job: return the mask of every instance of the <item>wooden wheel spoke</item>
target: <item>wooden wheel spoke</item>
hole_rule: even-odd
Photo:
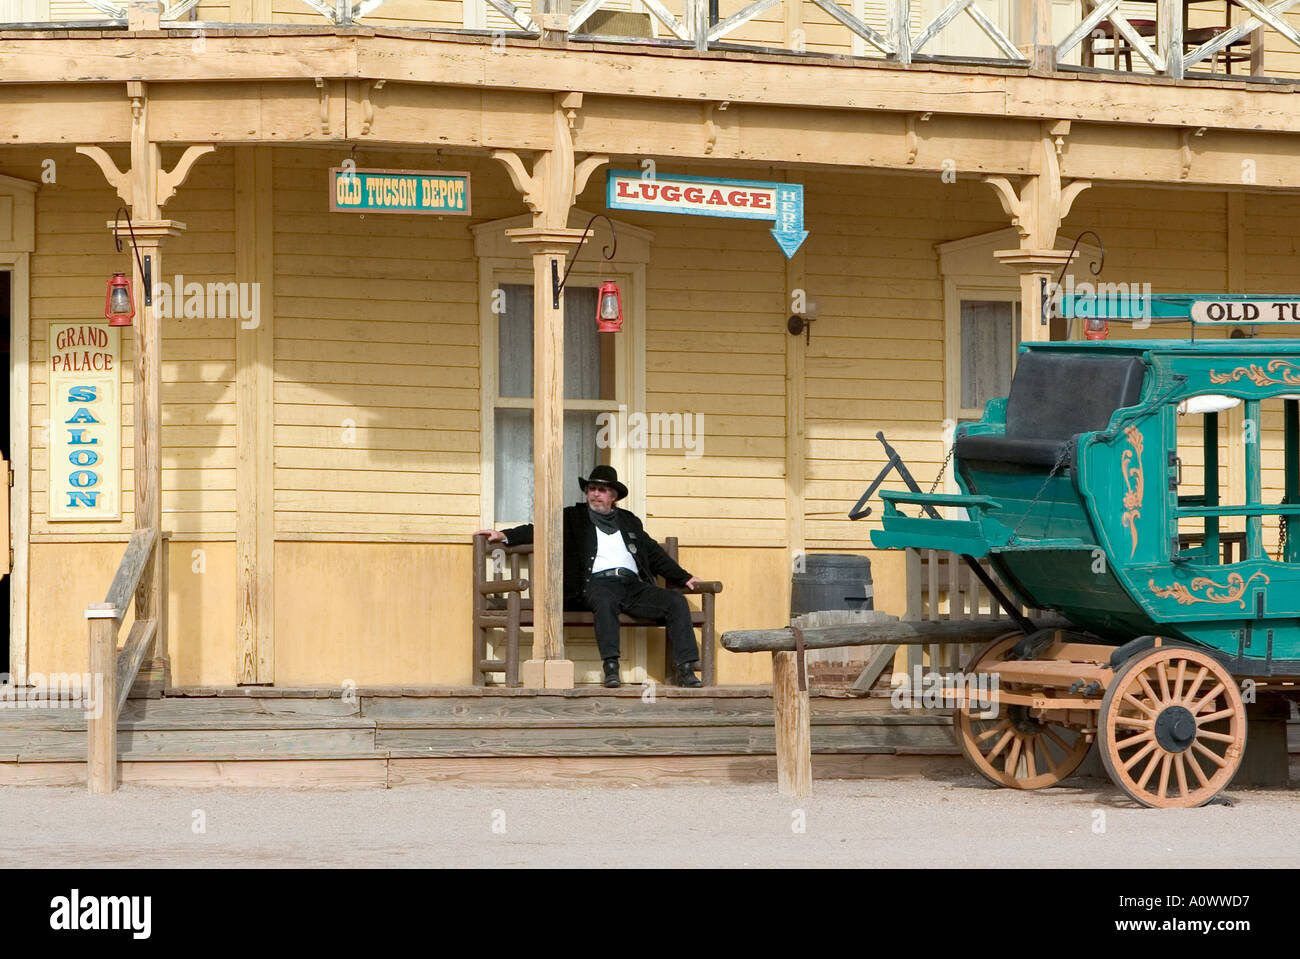
[[[1185,762],[1185,753],[1179,753],[1174,755],[1174,766],[1180,791],[1180,795],[1185,797],[1190,794],[1186,773]]]
[[[1139,790],[1145,789],[1146,785],[1156,768],[1160,763],[1163,757],[1168,756],[1161,751],[1152,754],[1150,760],[1144,769],[1141,777],[1137,780],[1136,785]]]
[[[1047,728],[1044,732],[1047,738],[1056,745],[1068,756],[1072,750],[1072,747],[1062,739],[1060,735],[1053,729]]]
[[[1237,737],[1230,734],[1218,733],[1205,730],[1199,730],[1196,735],[1197,741],[1204,740],[1209,740],[1218,742],[1231,743],[1236,742]]]
[[[1227,760],[1217,754],[1201,743],[1199,739],[1193,743],[1192,748],[1201,753],[1215,765],[1221,769],[1227,766]]]
[[[1166,662],[1161,662],[1157,664],[1157,674],[1159,682],[1162,702],[1169,702],[1172,698]]]
[[[1153,737],[1143,748],[1122,764],[1122,768],[1127,772],[1142,759],[1158,747]]]
[[[1123,701],[1149,716],[1154,717],[1158,714],[1159,710],[1139,700],[1130,693],[1126,693],[1123,697]]]
[[[1155,713],[1159,711],[1159,706],[1167,701],[1157,695],[1144,672],[1138,674],[1137,679],[1152,704],[1155,709]]]
[[[1115,741],[1115,747],[1117,751],[1131,747],[1143,742],[1149,741],[1154,742],[1154,730],[1150,729],[1143,733],[1139,733],[1121,740]]]
[[[1035,757],[1035,751],[1037,747],[1037,736],[1033,736],[1028,738],[1024,752],[1027,774],[1028,778],[1033,778],[1037,776],[1037,765]]]
[[[1199,690],[1201,685],[1209,671],[1207,666],[1201,666],[1195,677],[1192,681],[1181,701],[1184,704],[1190,703]]]
[[[1178,669],[1176,674],[1172,696],[1172,700],[1177,702],[1182,700],[1182,686],[1185,678],[1187,663],[1187,659],[1180,659],[1178,663]]]
[[[1012,723],[1007,719],[1003,719],[994,726],[975,737],[975,743],[983,743],[998,733],[1010,728]]]
[[[1191,751],[1186,751],[1180,755],[1185,759],[1187,764],[1191,766],[1193,772],[1202,787],[1208,786],[1209,782],[1198,762],[1196,760]]]
[[[1153,728],[1154,720],[1149,718],[1135,717],[1120,715],[1115,717],[1115,723],[1117,727],[1128,727],[1144,729],[1149,729]]]
[[[1233,716],[1236,712],[1235,708],[1229,707],[1214,713],[1196,717],[1197,726],[1207,723]]]
[[[1196,715],[1216,698],[1225,688],[1223,682],[1218,682],[1211,691],[1189,708],[1190,712]]]
[[[1054,776],[1058,776],[1061,764],[1053,759],[1051,750],[1046,742],[1042,742],[1039,744],[1050,773]],[[1049,737],[1054,735],[1050,729],[1045,731]],[[1068,758],[1069,750],[1065,748],[1065,753]],[[1059,737],[1055,741],[1060,742]]]
[[[1003,736],[989,753],[984,757],[991,762],[1011,740],[1015,738],[1015,730],[1011,727],[1008,721],[1008,728]]]
[[[1010,776],[1018,778],[1017,774],[1023,741],[1023,737],[1017,735],[1014,740],[1007,756],[1004,768],[1006,773]]]
[[[1157,795],[1161,798],[1166,797],[1169,782],[1169,778],[1174,754],[1165,753],[1162,760],[1158,785],[1157,790]]]

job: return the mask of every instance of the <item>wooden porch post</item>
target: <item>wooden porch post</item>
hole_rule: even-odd
[[[534,423],[533,438],[534,480],[534,548],[530,579],[534,608],[533,656],[523,663],[523,686],[538,688],[574,688],[574,664],[565,657],[563,630],[563,540],[562,511],[566,501],[563,486],[564,398],[564,299],[554,295],[554,286],[564,276],[568,260],[582,240],[582,231],[563,228],[529,228],[506,231],[512,240],[530,247],[534,269]]]
[[[1030,69],[1035,72],[1053,72],[1056,68],[1056,47],[1052,40],[1052,0],[1020,0],[1016,43],[1022,54],[1030,63]]]
[[[605,155],[591,155],[575,163],[572,129],[582,105],[582,93],[555,94],[552,113],[552,149],[539,154],[530,173],[517,153],[499,150],[492,154],[506,169],[533,216],[532,227],[505,231],[509,238],[531,249],[534,271],[534,549],[530,580],[534,607],[534,637],[532,658],[523,663],[522,684],[534,688],[573,688],[574,664],[565,657],[563,633],[563,552],[562,511],[564,504],[563,473],[564,321],[563,294],[555,295],[555,288],[565,275],[568,262],[582,242],[582,231],[567,228],[575,197],[583,191],[592,173],[609,160]]]
[[[163,281],[162,245],[167,238],[178,236],[186,229],[185,223],[161,218],[161,209],[184,181],[198,158],[216,148],[212,146],[190,146],[170,172],[162,167],[159,144],[150,139],[147,83],[130,80],[126,85],[132,108],[131,169],[121,172],[107,152],[97,146],[79,146],[76,151],[94,161],[130,211],[130,228],[126,222],[108,221],[107,226],[129,249],[137,312],[133,323],[134,348],[133,420],[134,448],[133,472],[135,529],[153,528],[162,533],[160,492],[161,484],[160,439],[161,413],[160,378],[161,358],[161,322],[149,288]],[[136,595],[136,620],[161,619],[163,571],[158,558],[163,550],[155,550],[140,580]],[[153,684],[168,684],[167,637],[160,628],[153,642],[153,656],[141,666],[139,677]],[[150,274],[147,285],[141,267]]]

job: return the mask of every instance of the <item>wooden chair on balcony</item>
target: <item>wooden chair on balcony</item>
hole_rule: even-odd
[[[1221,63],[1227,75],[1232,75],[1232,63],[1251,63],[1253,71],[1255,55],[1255,42],[1249,34],[1230,43],[1212,57],[1208,58],[1211,72],[1215,73]],[[1230,29],[1230,26],[1207,26],[1184,30],[1184,40],[1185,52],[1201,46]]]
[[[1133,47],[1115,28],[1111,21],[1104,21],[1095,28],[1090,36],[1082,45],[1082,58],[1084,66],[1092,66],[1095,56],[1112,55],[1112,69],[1119,71],[1119,61],[1122,56],[1125,62],[1125,70],[1131,72],[1133,68]],[[1157,20],[1131,18],[1127,20],[1139,37],[1154,38],[1158,35]],[[1105,42],[1109,42],[1109,46],[1094,46]]]
[[[509,546],[489,546],[486,536],[476,535],[474,539],[473,566],[473,676],[475,685],[486,685],[489,672],[503,672],[506,686],[519,686],[520,638],[522,629],[534,627],[533,600],[522,595],[528,590],[533,545]],[[692,626],[699,631],[701,655],[699,669],[704,686],[716,686],[715,647],[715,595],[723,590],[721,582],[700,582],[693,590],[679,589],[674,591],[701,596],[701,609],[691,609]],[[590,611],[564,610],[563,626],[592,627],[595,619]],[[504,658],[487,659],[489,635],[494,630],[504,632]],[[650,627],[661,626],[659,622],[624,615],[620,616],[620,625]],[[669,536],[662,544],[665,552],[676,562],[678,557],[678,539]],[[665,676],[671,676],[673,667],[671,647],[665,642]]]

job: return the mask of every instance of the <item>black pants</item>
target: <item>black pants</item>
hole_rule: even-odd
[[[666,625],[668,641],[673,651],[674,663],[679,666],[699,660],[699,652],[692,627],[690,610],[684,595],[630,578],[594,580],[589,584],[584,598],[593,612],[595,636],[602,660],[620,656],[619,614],[624,613],[635,617],[663,621]]]

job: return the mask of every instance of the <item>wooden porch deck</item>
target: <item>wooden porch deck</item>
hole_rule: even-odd
[[[118,723],[120,775],[123,782],[184,785],[394,786],[411,783],[454,782],[507,785],[534,783],[586,785],[761,781],[777,782],[772,700],[767,686],[749,687],[657,688],[655,702],[643,701],[641,688],[536,690],[489,687],[360,688],[346,698],[341,690],[255,687],[166,689],[158,696],[129,699]],[[818,778],[892,778],[959,772],[966,767],[953,741],[945,711],[896,712],[885,696],[858,698],[814,687],[812,702],[813,769]],[[0,710],[0,784],[86,784],[87,725],[79,710],[17,708]]]

